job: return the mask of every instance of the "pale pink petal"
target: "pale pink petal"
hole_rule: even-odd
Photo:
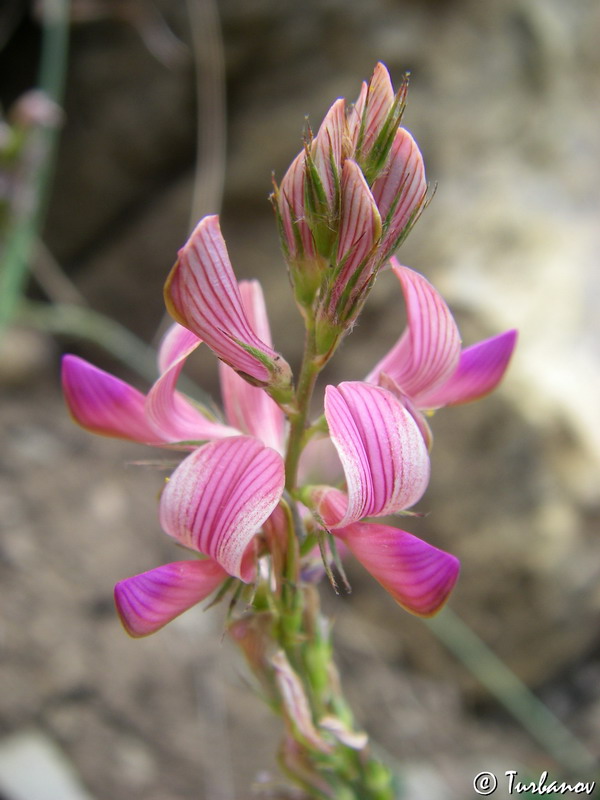
[[[257,440],[249,437],[231,437],[207,444],[196,450],[183,460],[166,484],[160,503],[160,518],[164,531],[183,545],[196,550],[214,559],[230,574],[248,582],[253,577],[253,565],[244,556],[254,536],[279,502],[284,487],[284,465],[280,455]]]
[[[62,362],[62,379],[63,389],[67,404],[75,421],[83,427],[95,433],[150,444],[161,444],[164,440],[161,434],[155,430],[145,416],[145,396],[127,383],[94,366],[85,360],[73,355],[66,355]]]
[[[127,632],[134,637],[142,637],[155,632],[182,613],[207,597],[228,577],[226,572],[212,559],[174,562],[123,580],[117,583],[114,590],[115,603],[122,622]]]
[[[305,186],[306,154],[303,149],[294,160],[284,176],[276,195],[285,241],[291,257],[296,258],[304,257],[309,260],[314,259],[316,252],[313,237],[305,218]]]
[[[333,749],[332,745],[325,740],[315,726],[310,704],[302,681],[291,665],[285,653],[281,649],[273,655],[270,660],[274,670],[277,685],[282,702],[282,711],[284,716],[296,733],[296,738],[315,750],[326,754],[331,753]]]
[[[498,384],[506,371],[516,343],[517,333],[514,329],[480,342],[463,350],[457,369],[448,380],[432,391],[419,396],[419,406],[424,409],[431,409],[473,401],[491,392]]]
[[[412,416],[388,390],[360,382],[346,382],[336,387],[328,385],[325,398],[325,412],[332,440],[337,450],[345,472],[348,496],[348,504],[343,516],[334,526],[343,526],[367,516],[380,516],[397,512],[407,508],[419,500],[426,488],[429,477],[429,459],[425,442]]]
[[[341,170],[342,148],[346,125],[345,116],[345,103],[344,99],[338,99],[330,108],[320,127],[311,147],[311,154],[320,177],[330,206],[333,206],[336,196],[336,188],[339,183],[339,174]]]
[[[430,392],[448,378],[457,367],[460,354],[460,338],[457,326],[448,307],[442,297],[422,275],[398,264],[397,259],[391,259],[392,269],[400,281],[404,294],[407,310],[408,325],[400,339],[365,379],[370,382],[377,382],[381,373],[387,373],[412,400],[419,407],[419,395]]]
[[[351,152],[354,153],[359,138],[368,91],[368,85],[366,81],[362,81],[359,97],[349,111],[347,121],[348,133],[351,146]]]
[[[160,430],[166,440],[173,443],[183,441],[203,441],[239,435],[240,431],[212,420],[184,396],[175,390],[176,384],[186,359],[202,342],[197,336],[185,328],[175,323],[169,330],[165,336],[159,350],[159,365],[163,371],[160,377],[155,383],[148,394],[145,407],[148,419]]]
[[[380,61],[375,68],[366,93],[362,90],[354,109],[363,116],[362,129],[352,119],[352,132],[355,146],[359,147],[361,153],[368,153],[381,131],[395,100],[395,96],[389,73],[385,66]],[[362,140],[359,135],[362,131]]]
[[[368,259],[381,233],[381,219],[372,195],[360,169],[355,162],[347,159],[344,164],[342,172],[342,189],[341,216],[337,260],[339,266],[339,273],[336,277],[333,293],[333,302],[336,307],[341,296],[359,294],[372,276],[372,259]]]
[[[254,334],[244,312],[238,287],[221,232],[217,216],[208,216],[201,220],[185,245],[179,252],[179,258],[168,279],[165,288],[165,297],[168,310],[176,320],[202,338],[217,356],[237,370],[264,384],[270,383],[273,370],[282,370],[286,364],[276,352]],[[261,357],[250,352],[242,344],[259,352]]]
[[[426,617],[435,614],[446,601],[457,580],[460,567],[458,559],[451,555],[426,543],[412,534],[390,526],[372,523],[355,523],[335,532],[353,554],[398,603],[412,613]]]
[[[202,343],[202,339],[198,337],[195,333],[177,323],[173,323],[167,330],[162,339],[158,349],[158,364],[159,374],[162,374],[181,361],[186,358]]]
[[[282,454],[284,446],[284,432],[285,418],[281,409],[262,388],[252,386],[227,365],[220,362],[220,377],[222,397],[228,421],[240,431],[254,436]],[[253,331],[267,344],[271,345],[271,336],[262,288],[257,281],[247,281],[239,284],[243,306]]]
[[[388,257],[403,237],[403,233],[424,201],[427,189],[423,159],[417,144],[407,130],[399,127],[393,142],[385,169],[382,174],[373,184],[372,191],[384,224],[384,234],[381,246],[382,257]]]

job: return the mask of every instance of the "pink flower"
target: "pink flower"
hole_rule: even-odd
[[[409,533],[388,525],[367,521],[366,518],[386,516],[404,511],[421,498],[429,480],[429,458],[422,435],[412,416],[388,390],[362,382],[347,382],[326,389],[325,412],[332,441],[341,460],[346,479],[346,493],[331,487],[314,487],[307,492],[307,502],[314,506],[326,529],[338,537],[363,565],[403,607],[415,614],[429,616],[436,612],[446,600],[458,577],[459,563],[455,557],[426,543]]]
[[[167,482],[160,501],[160,519],[165,532],[183,546],[207,557],[203,560],[174,562],[117,583],[114,597],[125,629],[134,637],[152,633],[207,596],[230,575],[247,582],[253,580],[255,559],[254,537],[279,503],[284,483],[283,449],[285,428],[283,412],[265,391],[248,383],[230,367],[221,363],[220,377],[228,425],[216,421],[174,389],[185,359],[201,344],[201,338],[175,323],[164,338],[159,351],[160,376],[146,396],[130,385],[72,355],[63,359],[63,387],[70,411],[77,423],[94,432],[150,444],[192,449]],[[239,310],[254,339],[270,349],[270,334],[262,293],[258,282],[244,282],[238,287]]]
[[[257,282],[236,283],[214,217],[196,227],[168,285],[167,293],[179,316],[193,331],[176,324],[167,332],[159,351],[160,376],[147,394],[73,356],[64,357],[63,388],[72,414],[81,425],[95,432],[151,444],[191,450],[168,480],[159,503],[162,529],[180,545],[205,557],[200,560],[175,562],[120,581],[114,589],[117,608],[126,629],[132,636],[145,636],[209,595],[230,576],[249,583],[256,577],[257,533],[263,529],[263,547],[274,543],[284,516],[278,509],[284,486],[285,416],[268,392],[280,359],[272,347],[263,295]],[[325,412],[331,438],[346,476],[346,492],[325,485],[300,492],[310,510],[404,607],[417,614],[431,615],[444,603],[459,573],[456,558],[396,528],[369,520],[408,509],[421,498],[429,479],[429,459],[417,410],[435,400],[451,402],[480,394],[497,383],[507,362],[506,348],[491,347],[492,365],[485,344],[467,351],[460,363],[458,332],[446,304],[430,285],[416,273],[393,264],[406,296],[409,323],[405,334],[365,381],[326,387]],[[220,422],[175,390],[185,359],[202,343],[201,333],[221,360],[220,373],[226,423]],[[344,174],[358,174],[347,161]],[[221,304],[206,308],[218,296]]]
[[[179,257],[168,278],[165,287],[165,299],[168,310],[175,319],[207,343],[220,359],[253,384],[263,387],[278,400],[284,401],[291,396],[291,371],[286,361],[254,332],[249,322],[221,232],[218,216],[207,216],[200,221],[185,245],[179,252]]]
[[[392,270],[400,282],[407,308],[407,327],[396,343],[367,376],[366,381],[390,389],[414,415],[426,439],[430,439],[429,429],[422,412],[473,401],[491,392],[498,384],[506,371],[516,343],[517,331],[510,330],[461,350],[459,331],[449,308],[439,293],[421,274],[399,264],[394,257],[391,261]]]

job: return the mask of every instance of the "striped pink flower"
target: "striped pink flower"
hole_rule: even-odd
[[[420,274],[399,264],[396,259],[391,259],[391,268],[401,284],[407,311],[407,326],[397,342],[376,365],[366,378],[367,382],[386,387],[396,394],[414,415],[426,438],[430,438],[428,426],[421,412],[469,402],[481,398],[495,389],[504,375],[516,344],[517,331],[510,330],[463,349],[457,325],[448,306],[436,289]]]
[[[204,341],[220,359],[253,384],[264,387],[268,392],[279,399],[289,396],[291,389],[291,370],[286,361],[267,343],[260,338],[252,328],[244,307],[237,282],[230,261],[217,216],[207,216],[200,221],[182,249],[165,286],[165,299],[167,307],[173,318]]]
[[[459,563],[455,557],[424,542],[411,534],[394,527],[366,520],[401,512],[415,504],[421,498],[429,479],[429,457],[422,435],[412,416],[388,390],[362,382],[346,382],[326,389],[325,412],[331,438],[340,458],[346,478],[346,492],[323,486],[309,490],[307,500],[312,504],[323,523],[403,607],[415,614],[429,616],[436,612],[446,600],[458,577]]]
[[[158,355],[160,375],[146,396],[125,382],[74,356],[64,356],[62,373],[64,392],[71,414],[78,423],[93,432],[148,444],[191,450],[167,482],[160,501],[160,519],[165,532],[187,549],[205,557],[201,560],[174,562],[119,582],[115,588],[116,605],[126,630],[133,636],[143,636],[153,632],[213,592],[230,575],[247,582],[253,580],[255,557],[254,538],[279,503],[284,483],[283,453],[286,421],[280,408],[262,388],[251,385],[227,364],[221,363],[220,376],[227,423],[220,422],[176,390],[176,382],[186,359],[203,341],[195,334],[175,323],[163,338]],[[270,349],[271,338],[262,291],[258,282],[242,282],[238,289],[241,309],[252,335]]]

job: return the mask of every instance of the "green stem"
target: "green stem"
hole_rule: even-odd
[[[427,626],[463,663],[470,671],[547,751],[558,763],[569,769],[588,770],[597,766],[597,759],[522,682],[458,616],[447,607],[435,617],[425,620]]]
[[[25,301],[16,310],[15,322],[29,326],[49,333],[90,341],[102,348],[149,382],[153,382],[157,377],[156,354],[154,350],[123,326],[102,314],[74,304],[50,304],[42,302]],[[210,409],[215,405],[209,395],[184,376],[181,376],[179,386],[186,392]]]
[[[31,140],[23,146],[29,150],[29,165],[25,170],[20,195],[27,200],[16,210],[2,259],[2,268],[0,272],[0,332],[12,319],[21,296],[28,271],[34,244],[42,226],[46,211],[58,140],[59,132],[57,125],[48,124],[30,132]],[[69,0],[56,0],[51,4],[45,4],[43,18],[43,36],[38,85],[47,97],[60,107],[63,99],[67,59]]]
[[[314,331],[312,327],[307,326],[305,346],[296,395],[296,399],[298,411],[290,418],[290,430],[285,464],[286,476],[286,489],[292,494],[296,488],[298,464],[304,443],[304,437],[311,400],[317,377],[323,365],[316,357]]]

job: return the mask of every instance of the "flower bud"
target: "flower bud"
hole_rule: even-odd
[[[271,197],[278,221],[282,247],[297,301],[308,321],[316,320],[317,356],[328,358],[345,332],[351,328],[363,305],[379,269],[403,241],[424,206],[426,186],[422,156],[411,135],[400,124],[405,105],[408,84],[405,78],[398,92],[394,92],[387,68],[379,62],[369,83],[364,83],[357,101],[346,115],[344,99],[338,99],[331,107],[314,138],[309,133],[303,150],[295,159]]]

